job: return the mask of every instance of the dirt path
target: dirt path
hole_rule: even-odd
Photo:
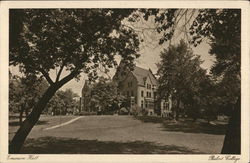
[[[62,123],[61,124],[50,127],[43,129],[44,130],[49,130],[61,127],[72,123],[81,118],[83,117],[78,117],[73,119],[72,119],[66,122]]]

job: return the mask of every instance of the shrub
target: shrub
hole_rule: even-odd
[[[92,112],[82,111],[78,113],[75,113],[75,115],[83,115],[87,116],[92,115],[97,115],[97,112]]]

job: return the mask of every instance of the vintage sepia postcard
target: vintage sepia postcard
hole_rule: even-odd
[[[150,162],[158,163],[179,162],[244,163],[249,162],[249,115],[249,72],[249,43],[250,38],[249,13],[250,6],[248,1],[60,1],[1,1],[0,30],[1,34],[0,51],[1,58],[0,111],[1,130],[0,139],[0,162],[120,162]]]

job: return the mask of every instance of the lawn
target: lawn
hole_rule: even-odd
[[[75,116],[49,117],[44,116],[37,125],[33,128],[26,141],[20,153],[41,154],[120,154],[204,154],[216,154],[220,153],[224,138],[224,133],[212,132],[207,132],[207,130],[202,130],[203,126],[199,130],[194,128],[189,128],[182,123],[176,124],[167,123],[167,121],[161,120],[157,120],[157,123],[146,123],[131,116],[82,116],[74,122],[61,127],[49,130],[44,130],[44,129],[70,120],[76,118]],[[10,126],[10,132],[13,132],[16,126]],[[189,127],[192,126],[190,121]]]
[[[31,130],[36,132],[45,128],[60,124],[67,121],[72,119],[77,116],[56,116],[42,115],[39,120],[35,126],[35,127]],[[9,140],[11,140],[14,135],[19,127],[20,126],[18,116],[10,116],[9,119]]]
[[[213,124],[209,123],[206,121],[202,119],[199,119],[194,122],[192,119],[182,118],[181,118],[176,122],[167,118],[163,117],[149,116],[135,116],[134,118],[146,123],[158,123],[162,124],[165,131],[185,132],[186,133],[201,133],[210,134],[221,135],[225,135],[227,127],[227,122],[225,121],[217,121],[219,120],[213,121]]]
[[[186,147],[182,147],[173,145],[162,145],[151,142],[141,141],[122,142],[110,141],[86,140],[77,139],[75,138],[42,137],[37,139],[27,139],[26,143],[21,152],[24,154],[31,154],[29,153],[36,154],[75,154],[201,154],[202,152],[195,150],[190,149]]]

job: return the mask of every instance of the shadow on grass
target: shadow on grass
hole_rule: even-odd
[[[141,121],[145,123],[158,123],[162,124],[163,128],[163,131],[173,131],[177,132],[194,133],[201,133],[219,135],[223,135],[226,133],[227,125],[226,123],[221,123],[223,124],[218,123],[215,125],[208,124],[207,122],[203,121],[199,121],[193,122],[192,120],[188,119],[181,119],[177,122],[178,123],[174,122],[168,118],[164,117],[150,116],[135,116],[134,118]]]
[[[227,124],[220,124],[212,125],[205,122],[200,122],[184,121],[180,121],[176,123],[172,122],[164,122],[163,125],[163,130],[166,131],[184,132],[185,133],[201,133],[217,135],[225,135],[227,127]]]
[[[20,125],[19,121],[11,121],[10,123],[9,121],[9,126],[20,126]],[[39,121],[35,124],[37,125],[41,125],[48,124],[48,122],[46,121]]]
[[[167,120],[168,120],[170,119],[165,117],[151,116],[134,116],[134,118],[143,122],[148,123],[162,123]]]
[[[70,138],[45,137],[44,137],[34,139],[28,139],[25,143],[21,151],[22,154],[202,154],[202,152],[196,150],[178,146],[172,145],[163,146],[155,143],[142,141],[124,142],[103,141],[93,140],[82,140]]]

